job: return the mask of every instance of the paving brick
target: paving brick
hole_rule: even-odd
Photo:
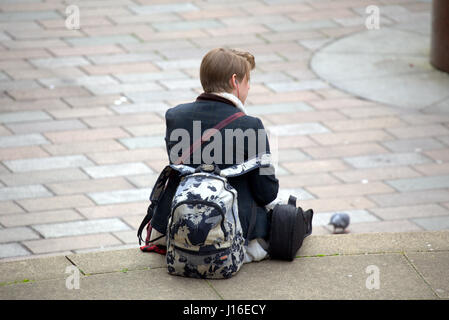
[[[335,186],[320,186],[306,187],[306,190],[317,196],[319,198],[346,197],[347,196],[360,196],[374,194],[392,193],[395,190],[382,182],[372,182],[365,184],[360,183],[354,184],[346,184]]]
[[[92,201],[83,195],[66,195],[64,196],[56,196],[49,198],[26,199],[17,201],[24,209],[30,212],[47,211],[63,209],[83,207],[84,206],[88,207],[93,205]]]
[[[370,143],[365,144],[358,144],[338,146],[312,147],[307,147],[303,148],[304,152],[311,156],[312,158],[316,159],[335,158],[339,158],[347,156],[359,156],[373,154],[377,154],[386,153],[389,151],[384,148],[378,144]]]
[[[142,92],[162,90],[162,87],[154,82],[150,82],[148,83],[141,83],[137,85],[131,83],[119,84],[97,85],[86,85],[85,87],[95,95],[103,95],[108,94],[121,93],[126,94],[130,92]]]
[[[85,76],[78,68],[74,67],[62,67],[64,68],[46,69],[25,68],[9,70],[8,73],[12,78],[17,79],[39,79],[59,77],[64,78],[71,78]],[[61,100],[52,99],[47,100],[55,104],[56,101],[62,104]],[[46,101],[38,101],[41,109],[43,105],[47,105]],[[32,102],[26,102],[29,104]],[[46,106],[45,109],[49,109]]]
[[[380,221],[366,210],[344,210],[349,215],[350,219],[350,224],[349,228],[355,223],[369,222]],[[314,215],[312,223],[312,226],[324,226],[328,225],[333,214],[337,213],[338,211],[334,212],[320,212]],[[328,227],[332,230],[333,230],[333,227]]]
[[[136,189],[122,190],[107,192],[103,192],[89,193],[88,195],[95,203],[99,205],[114,204],[130,202],[142,201],[148,198],[151,192],[151,188],[144,188],[142,189]]]
[[[317,160],[297,162],[284,162],[282,165],[288,170],[294,174],[304,174],[320,172],[328,172],[348,169],[349,168],[343,161],[335,159],[329,160]]]
[[[72,143],[84,141],[92,141],[113,139],[122,138],[130,135],[120,128],[102,128],[100,129],[72,130],[60,132],[51,132],[45,133],[45,136],[54,143]]]
[[[10,90],[9,93],[14,99],[19,100],[46,99],[51,98],[70,97],[79,96],[85,96],[89,94],[85,89],[78,87],[60,87],[52,89],[41,88],[37,89],[19,90]]]
[[[114,54],[102,55],[88,56],[88,59],[92,61],[95,65],[106,64],[114,64],[121,63],[136,62],[149,61],[160,60],[161,58],[160,56],[154,53],[129,53],[125,54]]]
[[[152,27],[158,31],[164,32],[165,31],[193,30],[194,29],[207,29],[220,28],[224,26],[223,24],[216,20],[209,19],[204,19],[202,20],[181,21],[179,22],[156,22],[152,24]]]
[[[328,84],[320,80],[304,80],[306,81],[297,82],[293,82],[291,81],[287,82],[283,82],[267,83],[266,85],[271,89],[276,92],[300,91],[303,90],[312,90],[324,88],[328,88],[329,86]]]
[[[267,128],[271,133],[279,136],[300,135],[307,135],[315,133],[326,133],[330,131],[325,127],[319,123],[302,123],[300,124],[288,124],[273,126],[268,126]]]
[[[112,25],[110,21],[105,18],[101,17],[83,17],[82,24],[84,30],[85,27],[100,26],[110,26]],[[65,20],[61,19],[46,19],[44,20],[40,20],[39,23],[45,27],[47,29],[58,29],[65,28]]]
[[[105,107],[91,107],[89,108],[64,109],[49,110],[48,113],[50,113],[53,117],[57,119],[78,118],[98,116],[112,115],[113,113],[112,111]]]
[[[272,103],[290,102],[305,101],[307,102],[311,100],[315,100],[319,97],[315,93],[308,91],[295,91],[297,92],[277,93],[272,93],[254,96],[249,95],[247,99],[249,103],[253,104]]]
[[[144,24],[134,24],[130,25],[124,24],[126,25],[112,25],[101,27],[102,26],[88,27],[83,27],[83,31],[90,36],[96,36],[119,35],[125,35],[130,34],[135,35],[139,32],[146,33],[152,33],[154,29]]]
[[[298,149],[295,149],[291,148],[289,149],[282,149],[277,152],[278,161],[282,162],[285,161],[297,161],[310,160],[310,157]]]
[[[15,214],[24,212],[23,209],[16,205],[14,202],[10,201],[1,201],[0,204],[0,215],[2,215]]]
[[[18,257],[29,256],[30,252],[24,248],[24,247],[17,243],[9,243],[7,244],[0,244],[0,259],[8,258],[13,257]]]
[[[183,90],[178,90],[162,91],[164,90],[149,92],[135,92],[127,94],[130,99],[136,103],[152,102],[156,102],[170,99],[180,101],[194,101],[199,94],[189,90]]]
[[[446,147],[446,149],[442,149],[426,151],[423,152],[424,155],[429,157],[433,159],[438,162],[448,162],[449,160],[449,151]]]
[[[96,163],[101,165],[122,163],[126,162],[130,162],[152,160],[156,159],[159,160],[168,160],[165,148],[148,148],[144,149],[139,149],[122,151],[108,152],[100,152],[90,153],[86,155]]]
[[[162,120],[161,118],[153,114],[149,113],[150,114],[141,114],[121,115],[98,117],[85,118],[84,120],[90,127],[95,128],[103,127],[122,126],[138,124],[148,124],[161,122]]]
[[[0,180],[4,182],[7,186],[28,185],[39,184],[43,184],[55,182],[74,181],[84,180],[90,178],[78,169],[74,168],[70,168],[68,169],[47,170],[41,171],[37,171],[21,173],[6,173],[0,174]]]
[[[3,91],[21,90],[26,89],[33,89],[40,88],[40,86],[35,81],[31,80],[16,80],[12,81],[4,81],[0,82],[0,90]]]
[[[23,242],[26,247],[35,254],[40,254],[45,253],[79,249],[96,248],[104,246],[120,245],[121,243],[118,239],[113,236],[109,234],[98,234],[96,235],[87,235],[72,237],[68,237],[53,239],[32,240]]]
[[[343,120],[331,121],[323,121],[325,125],[334,131],[355,131],[371,129],[383,129],[387,128],[396,127],[403,125],[403,122],[397,118],[393,117],[383,118],[379,118],[365,119]]]
[[[117,84],[116,80],[109,76],[78,76],[80,77],[68,78],[45,78],[38,80],[47,87],[51,88],[65,86],[91,86],[106,85],[106,84],[110,85]]]
[[[74,143],[61,144],[51,145],[46,146],[45,150],[52,155],[56,156],[78,154],[82,154],[90,152],[108,152],[126,149],[119,143],[114,140],[101,140],[99,141],[93,141]]]
[[[61,169],[75,167],[90,166],[94,164],[83,155],[74,155],[72,156],[63,156],[57,157],[37,158],[29,159],[9,160],[3,162],[8,168],[14,172],[25,172],[43,170]]]
[[[448,129],[441,125],[433,124],[434,125],[424,126],[403,127],[401,128],[389,128],[386,130],[393,135],[399,138],[404,139],[413,138],[426,137],[430,137],[449,134],[449,129]]]
[[[16,112],[0,113],[0,123],[26,122],[27,121],[47,120],[52,118],[45,112],[41,111],[27,111],[23,112]]]
[[[375,215],[379,217],[383,220],[394,220],[414,218],[424,217],[441,216],[449,215],[449,211],[445,208],[439,205],[435,204],[423,204],[425,205],[405,206],[385,208],[374,208],[370,209]]]
[[[59,47],[49,48],[50,52],[57,56],[85,56],[89,55],[90,56],[98,54],[105,54],[124,53],[123,49],[115,45],[102,45],[100,46],[93,46],[71,47]],[[56,20],[58,23],[62,22],[60,19]],[[86,19],[83,19],[83,26],[85,23]],[[45,23],[42,20],[41,23]]]
[[[116,217],[124,217],[138,215],[139,219],[143,219],[149,204],[149,201],[140,201],[142,202],[137,202],[123,203],[108,205],[89,207],[80,208],[76,209],[89,219],[94,219]]]
[[[28,50],[14,50],[2,51],[2,55],[0,58],[1,60],[18,59],[26,59],[37,58],[50,57],[50,55],[46,51],[39,49],[30,49]]]
[[[406,192],[423,190],[442,189],[449,188],[449,175],[445,175],[441,176],[421,177],[404,179],[390,180],[386,181],[386,183],[393,187],[397,190],[401,192]]]
[[[318,213],[321,212],[325,212],[338,211],[343,212],[349,210],[360,209],[364,210],[377,206],[365,197],[341,197],[337,198],[313,199],[301,201],[301,208],[313,208],[314,212]]]
[[[349,226],[348,231],[352,233],[358,233],[381,232],[403,232],[422,231],[422,229],[415,224],[407,220],[397,220],[393,221],[382,221],[362,223],[352,224]]]
[[[64,57],[50,58],[30,59],[30,62],[35,66],[39,68],[50,68],[69,67],[86,65],[90,65],[89,61],[82,57],[74,56],[72,57]]]
[[[57,183],[48,184],[47,187],[53,192],[58,195],[64,195],[84,193],[90,192],[116,190],[132,188],[133,186],[123,178],[108,178],[102,179],[87,180],[67,182]]]
[[[153,63],[147,62],[139,62],[137,63],[128,63],[105,65],[95,65],[83,66],[82,69],[89,74],[94,75],[116,74],[137,73],[144,73],[157,71],[159,70]]]
[[[85,172],[95,179],[110,177],[125,176],[143,174],[153,173],[153,171],[144,164],[139,162],[135,162],[133,163],[129,163],[108,165],[89,167],[85,167],[84,170]]]
[[[171,108],[172,107],[163,102],[156,102],[152,103],[148,103],[130,104],[111,106],[111,110],[112,109],[118,113],[122,114],[143,113],[154,112],[164,113],[164,117],[167,109]]]
[[[440,230],[445,230],[449,228],[449,215],[446,216],[436,217],[420,218],[416,218],[411,220],[425,230],[433,230],[431,231]]]
[[[36,224],[51,223],[67,221],[80,220],[84,218],[80,214],[73,210],[58,210],[56,211],[52,211],[32,213],[20,214],[6,215],[0,216],[0,223],[8,228],[12,227],[25,226]]]
[[[138,188],[152,188],[154,185],[159,175],[159,172],[157,172],[153,174],[148,174],[133,176],[128,176],[127,179],[129,181],[135,186]],[[168,160],[166,162],[168,165]]]
[[[298,135],[296,136],[287,136],[277,137],[277,145],[278,149],[295,148],[299,148],[311,146],[316,146],[317,144],[310,139],[311,138],[304,136]],[[272,142],[270,138],[270,147]]]
[[[115,218],[111,218],[107,219],[102,219],[90,220],[67,222],[51,224],[45,224],[33,225],[32,228],[38,231],[42,235],[46,238],[51,238],[75,236],[91,234],[102,233],[126,230],[129,230],[129,227],[120,220]]]
[[[446,190],[442,190],[438,189],[431,192],[427,191],[418,191],[403,193],[396,193],[380,195],[370,195],[369,198],[376,203],[381,207],[404,206],[416,205],[423,204],[429,204],[443,202],[447,202],[449,199],[449,192]]]
[[[135,5],[127,6],[131,11],[139,15],[157,15],[163,13],[168,13],[197,11],[200,9],[193,4],[189,3],[176,3],[172,4],[168,3],[167,4],[145,5],[141,5],[139,6]]]
[[[380,168],[376,168],[362,169],[343,171],[333,172],[333,175],[346,182],[365,182],[392,179],[411,178],[421,176],[418,172],[408,167],[382,167]]]
[[[371,107],[363,107],[347,108],[343,108],[339,111],[344,114],[350,118],[360,118],[381,117],[394,116],[400,114],[400,112],[388,107],[380,106],[375,106]]]
[[[449,174],[449,163],[429,163],[431,164],[427,164],[417,165],[413,167],[417,171],[429,176],[436,175],[440,175]]]
[[[19,40],[3,41],[2,44],[6,47],[10,49],[29,49],[42,48],[42,49],[54,47],[66,47],[67,45],[66,43],[58,39],[33,39],[29,40]],[[23,62],[24,67],[26,66],[30,67],[30,64]]]
[[[31,198],[46,197],[51,197],[53,194],[46,189],[46,188],[41,185],[27,185],[29,186],[24,186],[8,187],[0,188],[0,201],[11,200]]]
[[[45,19],[53,19],[60,18],[59,14],[57,12],[53,11],[44,11],[32,12],[28,12],[24,11],[26,12],[1,12],[0,15],[0,21],[21,21]]]
[[[344,161],[356,168],[371,168],[382,167],[395,166],[414,165],[419,164],[426,163],[430,162],[429,158],[417,153],[396,153],[394,154],[382,154],[366,156],[344,158]]]
[[[65,41],[71,45],[76,47],[79,46],[87,46],[110,45],[119,44],[134,43],[138,43],[139,40],[135,37],[131,35],[109,35],[105,36],[99,36],[80,38],[65,38]],[[85,14],[85,12],[82,13]]]
[[[12,147],[29,146],[47,144],[50,142],[44,137],[40,134],[24,134],[24,135],[2,136],[0,136],[0,145],[4,148]]]
[[[440,149],[446,147],[435,139],[430,138],[424,139],[412,139],[398,140],[388,141],[381,143],[391,150],[395,152],[420,152],[424,150]]]
[[[33,122],[17,123],[8,124],[7,127],[13,132],[18,134],[41,133],[45,132],[64,131],[69,130],[82,129],[86,128],[86,125],[80,121],[75,119],[70,120],[57,120]]]
[[[14,242],[19,241],[35,239],[40,239],[39,235],[29,228],[25,227],[17,227],[15,228],[10,228],[0,229],[0,243]]]
[[[166,137],[164,136],[145,136],[143,137],[125,138],[119,139],[121,143],[125,145],[128,149],[135,149],[150,148],[165,147],[166,143],[164,139]]]
[[[279,181],[280,186],[287,188],[293,188],[313,186],[320,185],[336,185],[341,183],[329,174],[325,173],[315,173],[313,174],[302,174],[292,175],[278,176],[276,175]]]
[[[47,157],[49,154],[47,153],[39,147],[33,146],[29,146],[27,147],[5,148],[0,148],[0,160],[13,160],[17,159],[28,158]]]
[[[148,15],[140,15],[118,16],[114,16],[108,17],[110,20],[119,25],[126,24],[150,23],[154,22],[167,21],[178,21],[181,19],[180,18],[177,14],[173,13],[160,13],[162,14]]]
[[[133,83],[138,82],[147,82],[160,80],[179,79],[186,79],[188,78],[186,74],[180,71],[173,70],[173,71],[160,72],[142,73],[137,73],[117,74],[115,77],[119,79],[120,81],[125,83],[129,82]]]
[[[183,79],[181,80],[161,80],[160,83],[166,88],[170,90],[183,89],[192,89],[197,88],[199,89],[203,87],[198,79]]]
[[[355,144],[365,142],[376,142],[387,141],[393,139],[389,134],[382,130],[368,130],[366,131],[361,131],[356,134],[352,133],[347,133],[343,132],[337,133],[330,133],[314,134],[310,135],[311,139],[318,142],[319,144],[327,146],[334,145],[344,145]]]
[[[374,103],[358,99],[350,98],[344,98],[340,99],[320,100],[313,101],[310,101],[310,104],[314,107],[318,109],[341,109],[346,108],[363,107],[372,106],[373,104]]]

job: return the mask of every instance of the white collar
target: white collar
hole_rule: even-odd
[[[231,101],[237,108],[246,114],[248,114],[247,113],[242,102],[241,102],[239,98],[234,95],[230,93],[224,92],[213,92],[211,93],[222,97],[226,99]]]

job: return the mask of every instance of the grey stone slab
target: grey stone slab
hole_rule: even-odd
[[[166,262],[164,256],[157,254],[150,254],[142,252],[138,247],[134,249],[115,250],[76,254],[67,256],[72,262],[86,274],[91,274],[122,271],[121,270],[126,269],[130,271],[142,269],[166,268]]]
[[[1,91],[20,90],[27,89],[40,88],[40,87],[36,81],[32,80],[14,80],[12,81],[4,81],[0,82],[0,89]]]
[[[302,188],[280,188],[278,192],[277,198],[280,199],[287,201],[290,195],[294,195],[297,199],[298,204],[300,202],[298,201],[306,200],[315,199],[315,197]]]
[[[431,192],[427,191],[419,191],[403,193],[370,195],[367,197],[382,207],[403,206],[412,205],[425,204],[445,202],[449,202],[449,192],[445,190],[437,189]]]
[[[236,276],[226,281],[209,281],[214,289],[225,299],[263,299],[276,300],[305,299],[423,299],[436,299],[434,294],[401,254],[388,254],[378,255],[367,255],[313,257],[296,259],[292,262],[269,261],[244,265]],[[379,271],[379,289],[368,289],[366,283],[371,271],[366,272],[368,266],[376,266]]]
[[[127,6],[131,11],[139,15],[149,15],[165,13],[184,12],[197,11],[200,9],[193,4],[189,3],[175,3],[171,4],[167,4],[147,5],[143,5],[139,6],[135,5]]]
[[[62,223],[48,224],[33,225],[32,228],[38,231],[42,235],[46,238],[52,238],[74,236],[110,232],[128,230],[131,228],[119,219],[115,218],[108,218],[106,219],[100,219],[81,221],[66,222]]]
[[[113,84],[119,83],[110,76],[81,76],[83,77],[67,78],[49,78],[39,79],[40,82],[49,88],[73,86],[85,86]]]
[[[88,193],[88,195],[95,203],[99,205],[114,204],[132,202],[144,201],[148,199],[151,193],[152,188],[144,188],[142,189],[134,189],[105,192]]]
[[[55,131],[75,130],[80,129],[84,129],[88,127],[80,120],[74,119],[72,120],[57,120],[33,122],[19,123],[11,123],[6,125],[9,129],[18,134],[37,133]]]
[[[426,230],[432,230],[430,231],[440,230],[444,230],[449,229],[449,215],[446,216],[419,218],[412,219],[412,221]]]
[[[154,82],[147,83],[141,83],[137,84],[131,83],[118,84],[100,85],[86,85],[86,88],[94,94],[97,95],[106,95],[111,94],[122,93],[126,95],[132,92],[140,92],[157,91],[162,89],[162,87]]]
[[[41,185],[25,185],[27,186],[8,187],[4,187],[0,188],[0,201],[11,200],[31,198],[50,197],[54,195]]]
[[[422,110],[425,113],[432,114],[436,114],[440,113],[441,114],[445,114],[449,113],[449,97],[446,99],[445,99],[442,101],[433,105],[427,107]]]
[[[165,147],[165,137],[163,136],[144,136],[140,137],[126,138],[119,139],[120,142],[130,149],[152,148],[157,147]]]
[[[424,278],[426,282],[430,284],[435,293],[441,298],[449,299],[449,252],[437,252],[415,253],[407,253],[407,256],[411,262]],[[439,268],[435,268],[436,265]]]
[[[182,79],[180,80],[176,79],[174,80],[161,80],[160,83],[165,87],[170,90],[185,89],[200,89],[203,87],[198,79]]]
[[[79,289],[68,290],[66,286],[66,279],[56,279],[0,286],[0,296],[5,299],[21,300],[26,299],[59,300],[77,300],[79,299],[86,300],[202,300],[219,299],[219,297],[208,284],[205,280],[200,280],[182,277],[177,277],[168,275],[166,270],[162,269],[157,269],[153,270],[140,270],[134,271],[99,274],[88,276],[83,276],[80,278]],[[70,273],[65,276],[69,277]]]
[[[326,88],[330,88],[328,84],[321,80],[313,79],[311,80],[306,80],[298,82],[294,81],[284,82],[280,82],[266,83],[266,86],[276,92],[288,92],[293,91],[310,90],[314,90]]]
[[[152,102],[157,101],[193,101],[199,94],[196,93],[190,90],[173,90],[169,91],[159,90],[161,91],[145,92],[131,92],[127,94],[130,99],[136,103]]]
[[[0,232],[0,243],[13,242],[19,241],[28,240],[40,239],[40,236],[35,232],[29,228],[27,227],[16,227],[14,228],[9,228],[1,229]]]
[[[106,64],[113,64],[122,63],[137,62],[150,61],[161,60],[162,58],[158,55],[154,53],[128,53],[126,54],[102,55],[96,55],[88,56],[87,58],[97,65]]]
[[[298,149],[279,149],[281,150],[277,150],[278,161],[284,162],[284,161],[288,162],[289,161],[297,161],[310,160],[311,158],[307,155]]]
[[[379,221],[379,219],[370,213],[366,210],[343,210],[345,211],[323,212],[319,212],[314,215],[312,223],[312,226],[324,226],[329,224],[332,215],[338,212],[343,212],[348,214],[350,218],[350,224],[357,223],[368,222],[372,222]]]
[[[444,145],[435,139],[429,138],[425,138],[421,139],[413,139],[395,140],[382,142],[382,144],[391,150],[395,152],[418,152],[427,150],[440,149],[444,148]]]
[[[225,26],[222,23],[216,20],[209,19],[209,20],[205,19],[205,20],[192,21],[170,22],[158,22],[152,23],[152,27],[159,31],[163,32],[174,31],[179,31],[201,29],[208,29],[221,28]]]
[[[286,74],[282,72],[261,72],[256,70],[252,72],[251,77],[251,83],[268,83],[274,81],[285,82],[294,81],[291,77]],[[256,62],[259,62],[258,58]]]
[[[36,145],[48,144],[49,142],[45,137],[40,134],[26,134],[22,135],[2,136],[0,136],[0,145],[5,148],[8,147],[16,147]]]
[[[439,205],[435,204],[425,204],[423,205],[409,206],[405,206],[385,208],[371,208],[370,210],[377,216],[384,220],[391,220],[404,219],[425,217],[438,216],[444,216],[449,215],[449,210]]]
[[[82,57],[79,57],[76,56],[72,57],[66,57],[48,58],[30,59],[30,62],[35,66],[39,68],[51,68],[70,67],[88,65],[90,64],[89,61]]]
[[[31,253],[19,244],[17,243],[8,243],[4,244],[0,244],[0,259],[14,257],[29,256]],[[2,271],[0,277],[0,283],[4,283],[4,279],[1,277],[7,275],[5,276],[9,277],[9,274],[5,274],[2,269],[4,269],[1,267],[5,264],[4,263],[0,263],[0,270]]]
[[[391,180],[387,180],[386,183],[393,187],[397,190],[402,192],[406,192],[422,190],[442,189],[449,188],[449,175],[443,175],[441,176],[435,176],[423,177],[404,179]]]
[[[131,83],[140,82],[145,82],[161,80],[176,79],[187,79],[188,77],[186,74],[180,71],[173,70],[173,71],[160,72],[146,73],[136,73],[118,74],[114,76],[122,82],[133,82]]]
[[[151,112],[163,112],[172,107],[167,104],[163,102],[153,102],[149,103],[128,104],[114,105],[109,107],[120,114],[144,113]]]
[[[53,256],[55,257],[37,258],[16,261],[4,262],[0,263],[0,283],[6,284],[10,284],[13,282],[21,282],[24,280],[34,281],[38,280],[55,279],[66,279],[70,274],[65,273],[67,266],[73,266],[72,263],[63,256]]]
[[[279,113],[301,112],[302,111],[313,111],[314,109],[305,102],[297,102],[293,103],[281,103],[265,104],[251,105],[245,106],[246,111],[251,115],[259,115]]]
[[[74,46],[94,46],[114,44],[130,44],[139,43],[139,40],[135,37],[131,35],[111,35],[109,36],[99,36],[80,38],[65,38],[65,41]]]
[[[44,170],[58,169],[76,167],[80,167],[87,166],[85,167],[93,166],[93,163],[89,160],[83,155],[75,155],[71,156],[54,157],[42,158],[23,159],[15,160],[9,160],[3,162],[8,168],[14,172],[24,172]]]
[[[201,59],[176,59],[178,60],[159,61],[155,61],[154,64],[155,64],[159,67],[164,70],[185,69],[199,69],[201,63]]]
[[[424,156],[418,153],[396,153],[392,154],[384,154],[364,156],[343,158],[343,160],[351,165],[356,168],[373,168],[393,166],[413,165],[431,162],[431,160]]]
[[[49,171],[45,170],[43,171],[39,171],[19,173],[8,173],[0,174],[0,180],[9,186],[24,185],[43,184],[55,182],[75,181],[80,180],[85,180],[90,178],[87,175],[76,168],[70,168],[66,169],[58,169]]]
[[[92,177],[96,179],[101,178],[105,178],[112,177],[134,175],[147,174],[154,173],[151,169],[143,163],[124,163],[122,164],[107,165],[101,166],[85,167],[84,171]]]
[[[304,135],[322,133],[327,133],[331,131],[319,123],[301,123],[299,124],[288,124],[272,126],[268,126],[267,128],[271,134],[281,136],[285,136]]]
[[[428,231],[398,232],[366,233],[327,235],[314,236],[313,234],[305,239],[301,248],[297,255],[301,256],[332,255],[338,254],[343,255],[375,253],[408,252],[429,252],[430,247],[436,251],[447,251],[449,248],[449,230],[441,231]]]
[[[21,21],[47,19],[59,19],[62,17],[55,11],[25,11],[21,12],[1,12],[0,15],[0,22],[17,21]]]
[[[330,20],[316,20],[297,22],[285,22],[285,20],[281,23],[272,23],[270,22],[266,24],[269,28],[277,32],[279,32],[305,30],[321,29],[338,27],[338,24]]]
[[[0,123],[24,122],[28,121],[47,120],[51,119],[51,118],[46,112],[40,111],[26,111],[24,112],[16,112],[0,113]]]

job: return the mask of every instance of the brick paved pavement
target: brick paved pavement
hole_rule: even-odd
[[[234,0],[226,1],[134,0],[72,1],[80,7],[81,30],[67,30],[64,23],[67,1],[6,1],[0,7],[0,259],[87,251],[102,248],[136,247],[135,231],[146,210],[148,195],[158,173],[168,161],[164,147],[164,113],[167,108],[192,99],[202,92],[198,77],[198,69],[202,56],[214,46],[240,47],[251,52],[256,56],[257,69],[254,74],[247,104],[248,112],[261,118],[266,126],[278,134],[279,162],[278,172],[283,196],[295,192],[303,207],[312,207],[317,211],[314,232],[319,235],[332,232],[326,224],[332,212],[347,211],[352,217],[351,232],[404,231],[449,229],[449,117],[442,107],[435,109],[441,113],[423,113],[415,109],[400,109],[384,103],[362,99],[340,90],[317,76],[309,66],[311,59],[320,48],[340,38],[365,31],[365,8],[369,5],[378,5],[382,14],[381,27],[413,21],[415,31],[429,30],[430,1],[408,0]]]

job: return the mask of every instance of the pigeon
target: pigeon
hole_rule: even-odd
[[[333,232],[334,234],[339,233],[345,233],[345,230],[348,226],[350,222],[350,218],[348,214],[346,213],[336,213],[334,214],[333,214],[330,220],[329,225],[333,225],[334,226],[334,230]]]

